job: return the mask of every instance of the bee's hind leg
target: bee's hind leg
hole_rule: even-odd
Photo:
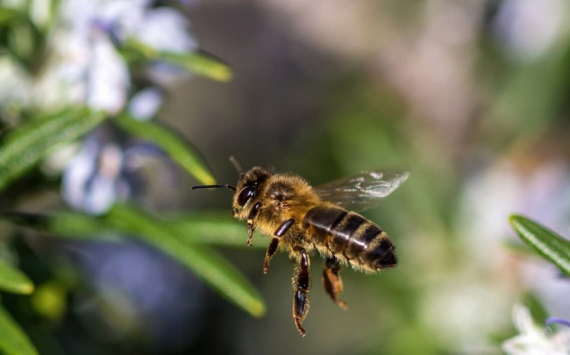
[[[295,324],[301,336],[304,337],[306,333],[302,326],[302,323],[308,313],[309,307],[309,301],[307,297],[309,290],[309,268],[310,260],[304,248],[296,246],[293,251],[300,255],[299,263],[295,270],[295,274],[293,280],[294,295],[293,310],[293,316]]]
[[[289,229],[296,221],[293,219],[289,219],[281,224],[274,233],[274,237],[271,241],[267,249],[267,250],[264,262],[263,271],[264,274],[267,274],[268,272],[269,263],[272,258],[277,250],[279,243],[280,239]]]
[[[331,298],[338,306],[346,310],[348,307],[346,303],[338,298],[338,295],[342,292],[343,288],[342,280],[339,273],[340,269],[340,265],[337,259],[333,257],[326,258],[326,266],[323,272],[322,281],[326,292]]]

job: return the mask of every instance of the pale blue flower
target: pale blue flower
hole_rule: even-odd
[[[63,173],[62,190],[63,197],[70,206],[90,214],[103,214],[117,201],[135,197],[142,189],[142,178],[136,173],[136,168],[129,161],[132,156],[128,154],[130,144],[119,144],[118,132],[110,126],[103,126],[92,133],[85,141],[80,151],[68,165]]]
[[[534,322],[528,308],[520,304],[516,304],[513,309],[513,319],[515,326],[520,334],[512,338],[507,340],[501,345],[504,352],[509,355],[566,355],[570,354],[570,329],[565,328],[557,332],[552,332],[545,328],[540,326]]]
[[[162,103],[163,95],[161,90],[155,87],[151,87],[142,90],[132,97],[129,103],[128,110],[134,118],[142,120],[148,120],[153,118],[157,113]]]

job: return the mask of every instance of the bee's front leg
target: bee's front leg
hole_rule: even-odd
[[[326,292],[337,305],[344,309],[349,309],[346,303],[338,298],[338,295],[342,292],[343,288],[342,280],[339,273],[340,269],[340,265],[338,261],[335,257],[330,257],[326,259],[326,266],[323,272],[322,281]]]
[[[252,239],[254,235],[255,230],[255,226],[251,223],[248,222],[247,225],[248,237],[246,242],[247,246],[252,246]]]
[[[300,254],[299,266],[296,267],[293,285],[294,291],[293,312],[293,316],[295,324],[302,337],[306,335],[305,331],[302,327],[302,323],[308,313],[309,305],[309,301],[307,297],[310,285],[309,281],[309,268],[310,260],[304,248],[297,246],[293,250]]]
[[[255,229],[255,227],[253,221],[254,219],[258,214],[262,203],[258,202],[252,207],[247,219],[247,223],[248,237],[246,242],[248,246],[252,246],[252,239],[254,235]]]
[[[293,219],[289,219],[281,224],[274,233],[274,237],[271,241],[267,249],[267,250],[264,262],[263,271],[264,274],[267,274],[270,260],[271,260],[277,250],[280,239],[289,229],[296,221]]]

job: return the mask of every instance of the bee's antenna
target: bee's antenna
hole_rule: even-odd
[[[233,156],[230,156],[229,159],[231,163],[232,163],[236,170],[237,170],[238,174],[242,175],[243,174],[243,170],[240,164],[237,159]]]
[[[219,188],[226,188],[235,191],[237,191],[238,190],[234,187],[228,184],[219,184],[215,185],[204,185],[192,186],[191,190],[200,189]]]

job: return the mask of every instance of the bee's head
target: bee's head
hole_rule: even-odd
[[[266,180],[272,174],[268,171],[259,167],[255,167],[245,173],[241,173],[237,185],[236,192],[233,199],[233,210],[234,216],[244,220],[245,216],[241,216],[246,206],[251,207],[252,203],[259,195],[259,193],[263,187]]]
[[[253,201],[257,199],[260,194],[260,192],[264,187],[264,183],[272,173],[268,170],[259,167],[255,167],[244,173],[240,165],[234,157],[230,157],[230,160],[235,167],[239,174],[237,188],[227,184],[205,185],[193,186],[192,189],[226,188],[235,191],[233,202],[233,215],[241,220],[246,219],[249,214],[249,210],[254,206]]]

